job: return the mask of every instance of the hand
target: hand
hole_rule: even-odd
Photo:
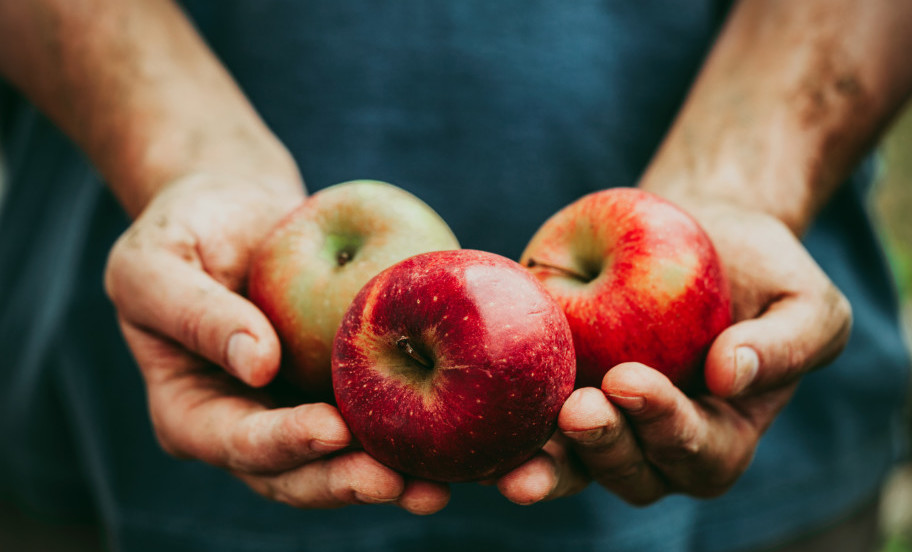
[[[162,447],[174,456],[197,459],[231,471],[261,495],[302,508],[328,508],[358,503],[394,503],[413,513],[430,513],[441,509],[449,498],[446,486],[406,479],[361,452],[351,449],[352,438],[337,409],[326,404],[305,404],[291,408],[275,408],[271,397],[261,388],[272,380],[279,369],[280,345],[268,319],[251,303],[241,296],[251,252],[277,221],[303,199],[303,187],[299,181],[261,182],[258,187],[246,181],[207,175],[197,175],[177,180],[158,193],[111,251],[106,274],[106,288],[118,311],[121,328],[145,379],[153,425]]]
[[[641,364],[629,363],[616,366],[605,375],[600,389],[584,388],[576,390],[565,404],[558,419],[559,431],[536,457],[497,481],[506,498],[526,504],[579,492],[593,480],[632,504],[645,505],[673,492],[708,498],[725,492],[747,468],[762,434],[790,399],[801,376],[835,358],[847,341],[851,325],[851,311],[848,303],[785,225],[773,217],[724,204],[690,209],[712,237],[731,282],[734,324],[717,337],[710,349],[705,366],[706,383],[711,395],[689,398],[661,374]]]

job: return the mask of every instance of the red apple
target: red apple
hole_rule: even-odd
[[[425,253],[398,263],[375,277],[361,290],[344,317],[333,346],[333,384],[339,409],[354,435],[369,454],[394,469],[422,478],[448,482],[477,480],[501,475],[520,464],[540,449],[554,431],[558,412],[573,388],[575,365],[571,332],[560,307],[531,274],[515,262],[495,254],[470,250]]]
[[[663,372],[674,383],[689,391],[702,384],[702,366],[709,346],[716,336],[731,323],[729,287],[711,240],[692,217],[668,201],[639,189],[616,188],[587,195],[553,215],[536,233],[522,255],[520,262],[530,269],[562,306],[572,329],[577,359],[577,386],[600,386],[604,374],[615,365],[628,361],[641,362]]]
[[[277,332],[283,345],[283,375],[315,399],[331,399],[331,355],[332,341],[346,309],[363,285],[382,270],[405,258],[423,252],[458,248],[459,244],[447,225],[430,207],[411,194],[392,185],[374,181],[352,181],[327,188],[314,194],[282,221],[260,247],[252,262],[248,286],[249,297],[267,315]]]

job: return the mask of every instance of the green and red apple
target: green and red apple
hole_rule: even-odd
[[[495,254],[470,250],[427,253],[407,259],[378,274],[360,291],[347,312],[335,338],[333,353],[333,383],[337,406],[353,434],[371,456],[397,470],[420,478],[450,482],[486,479],[506,473],[536,453],[554,432],[559,410],[574,388],[575,362],[571,330],[560,307],[533,275],[515,262]]]
[[[716,336],[732,322],[729,287],[711,239],[691,216],[667,200],[639,189],[617,188],[586,195],[549,218],[533,237],[519,260],[537,277],[561,305],[572,329],[577,359],[577,386],[600,386],[604,373],[617,364],[630,361],[641,362],[662,372],[677,385],[689,391],[702,385],[702,368],[708,348]]]
[[[354,297],[367,281],[386,268],[408,257],[429,251],[459,249],[458,241],[442,218],[429,206],[413,195],[393,185],[376,181],[363,180],[343,183],[322,190],[312,195],[280,223],[260,247],[252,262],[248,285],[248,293],[252,301],[264,312],[276,329],[283,347],[283,375],[313,398],[331,398],[331,354],[333,338],[345,312]]]

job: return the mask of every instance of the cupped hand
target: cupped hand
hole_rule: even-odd
[[[177,457],[197,459],[230,471],[261,495],[302,508],[329,508],[358,503],[394,503],[413,513],[430,513],[443,508],[450,493],[445,486],[405,478],[352,447],[352,436],[336,408],[323,403],[279,408],[264,388],[279,370],[280,348],[277,336],[265,316],[241,295],[252,251],[274,225],[303,199],[303,185],[295,179],[255,183],[221,175],[198,174],[177,180],[161,190],[112,249],[105,275],[106,290],[117,308],[121,329],[145,379],[152,422],[162,448]]]
[[[499,490],[512,501],[523,504],[574,494],[594,481],[632,504],[647,505],[672,492],[710,498],[725,492],[749,466],[760,437],[791,398],[800,376],[833,360],[847,342],[851,325],[851,307],[789,229],[774,217],[725,204],[690,209],[712,238],[730,279],[735,323],[719,335],[710,347],[704,368],[708,394],[689,398],[660,373],[642,364],[626,363],[610,369],[599,388],[578,388],[565,403],[558,420],[559,431],[536,457],[498,480]]]

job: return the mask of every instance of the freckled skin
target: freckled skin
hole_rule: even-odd
[[[313,195],[282,221],[260,247],[252,263],[248,288],[248,296],[267,316],[277,331],[283,348],[282,374],[314,400],[331,400],[331,359],[332,341],[346,309],[362,286],[380,271],[409,256],[429,251],[459,248],[458,242],[444,221],[428,206],[412,195],[390,184],[372,181],[354,181],[327,188]]]
[[[514,262],[491,253],[465,250],[424,254],[405,260],[377,276],[359,293],[344,318],[333,347],[333,380],[337,404],[352,432],[368,453],[394,469],[422,478],[448,482],[476,480],[500,475],[520,464],[541,448],[556,428],[557,414],[574,387],[575,363],[571,332],[559,306],[527,271]],[[434,364],[432,369],[422,368],[395,344],[405,336],[423,356]]]
[[[562,306],[572,329],[577,357],[577,386],[599,386],[603,376],[612,366],[629,361],[641,362],[666,374],[674,383],[687,390],[697,390],[702,384],[702,365],[712,340],[731,323],[729,289],[714,248],[707,235],[691,217],[667,201],[641,190],[620,188],[589,194],[557,213],[540,228],[519,261],[530,269]],[[567,271],[594,277],[587,282],[571,275]]]

